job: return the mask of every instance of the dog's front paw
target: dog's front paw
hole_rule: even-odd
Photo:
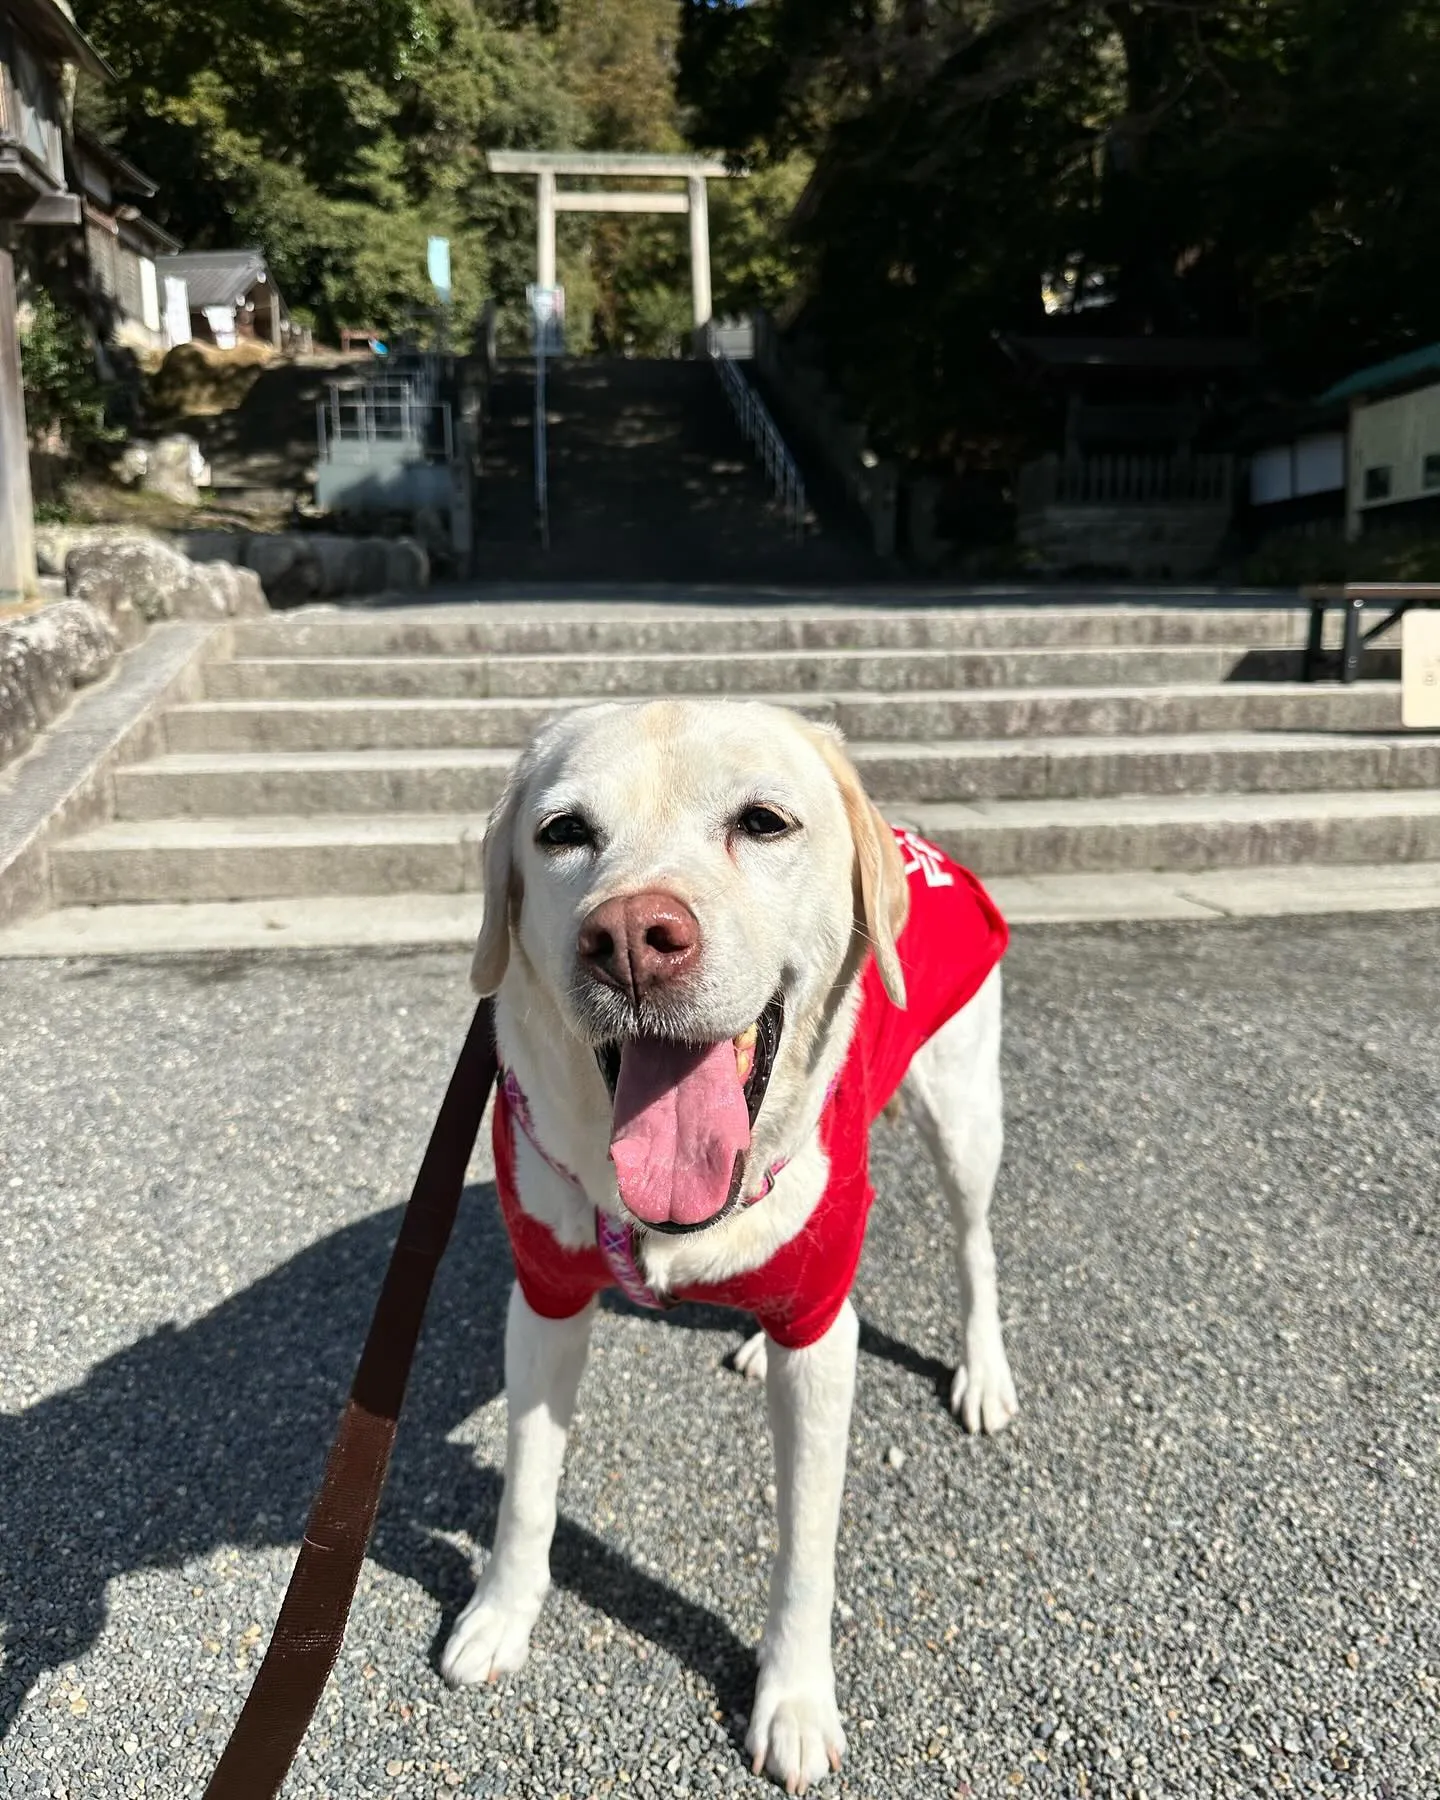
[[[767,1772],[791,1794],[805,1794],[810,1784],[839,1767],[847,1743],[835,1701],[832,1680],[800,1682],[775,1678],[761,1672],[746,1741],[754,1773]]]
[[[767,1377],[768,1359],[766,1334],[762,1330],[749,1337],[734,1354],[733,1367],[749,1382],[764,1383]]]
[[[498,1680],[501,1675],[519,1670],[527,1658],[531,1633],[544,1596],[530,1604],[503,1603],[488,1593],[483,1579],[454,1626],[441,1659],[441,1676],[453,1686],[477,1685]]]
[[[952,1413],[958,1415],[966,1431],[972,1434],[981,1431],[993,1435],[1004,1429],[1016,1416],[1018,1405],[1015,1386],[1002,1341],[997,1331],[993,1336],[977,1337],[968,1344],[966,1360],[957,1369],[951,1387],[950,1402]]]

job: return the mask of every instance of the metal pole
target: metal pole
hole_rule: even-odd
[[[535,322],[536,342],[536,384],[534,442],[535,468],[535,493],[541,547],[548,550],[550,546],[550,531],[548,497],[548,457],[546,403],[546,338],[549,322],[537,318]]]

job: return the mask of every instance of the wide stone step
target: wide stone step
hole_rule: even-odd
[[[874,742],[851,746],[867,789],[878,802],[949,802],[982,799],[1065,799],[1116,795],[1425,788],[1440,784],[1440,736],[1245,733],[928,743]],[[515,752],[494,749],[173,754],[118,769],[114,777],[118,817],[130,819],[280,814],[470,813],[481,817],[497,800]]]
[[[499,795],[516,754],[511,748],[403,751],[174,754],[117,769],[115,777],[116,814],[123,819],[208,818],[251,815],[470,814],[482,822]]]
[[[244,658],[210,664],[206,671],[206,695],[215,699],[382,697],[401,698],[608,698],[679,694],[720,696],[811,693],[856,689],[879,693],[930,690],[1214,683],[1233,679],[1285,680],[1299,677],[1301,652],[1202,645],[1084,649],[762,652],[699,658],[682,654],[523,656]],[[1381,651],[1371,657],[1373,673],[1393,673]]]
[[[55,905],[246,900],[288,895],[354,895],[408,892],[453,893],[478,889],[483,820],[439,814],[422,816],[119,820],[58,846],[50,858]]]
[[[1418,862],[1440,859],[1440,792],[1412,792],[1141,796],[1122,799],[1004,801],[887,807],[897,822],[908,823],[963,863],[988,876],[1094,872],[1230,869],[1301,863],[1328,864]]]
[[[1203,644],[1297,646],[1304,642],[1307,614],[1301,605],[1184,603],[1163,606],[1107,605],[911,607],[878,603],[863,607],[827,605],[807,598],[803,603],[763,608],[699,604],[682,607],[547,603],[386,609],[364,614],[341,612],[284,614],[235,626],[232,644],[237,656],[370,656],[680,652],[692,655],[806,649],[1038,648]]]
[[[1148,796],[1115,799],[982,801],[969,804],[889,803],[887,815],[914,827],[985,877],[1116,871],[1239,869],[1290,863],[1375,864],[1440,861],[1440,792],[1414,792]],[[56,905],[261,899],[273,896],[467,892],[479,888],[481,823],[473,817],[437,814],[346,817],[116,821],[58,847],[51,858]]]
[[[881,737],[901,741],[1139,735],[1212,731],[1395,731],[1401,722],[1399,684],[1375,681],[1346,686],[1331,684],[1212,683],[1165,687],[1032,688],[1021,690],[935,690],[877,695],[840,691],[828,695],[774,694],[768,699],[838,724],[853,743]],[[165,714],[166,744],[174,752],[452,749],[521,746],[545,719],[586,700],[376,698],[211,701],[177,706]]]

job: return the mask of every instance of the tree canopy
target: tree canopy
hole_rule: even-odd
[[[818,164],[798,219],[810,270],[808,315],[842,382],[898,448],[941,449],[959,426],[1001,426],[1014,389],[1002,382],[993,336],[1084,312],[1086,330],[1256,337],[1275,382],[1308,394],[1348,367],[1437,336],[1437,147],[1428,123],[1440,98],[1440,8],[1431,0],[846,0],[685,0],[680,85],[699,142],[762,162],[803,152]]]
[[[431,305],[424,246],[432,233],[450,237],[457,320],[464,330],[485,298],[497,298],[514,328],[526,283],[534,278],[534,201],[529,182],[490,176],[484,156],[488,148],[662,150],[684,147],[684,122],[675,84],[680,13],[675,0],[262,0],[76,0],[76,16],[119,73],[118,87],[84,94],[87,121],[163,184],[150,209],[192,249],[258,242],[290,304],[328,333],[345,324],[394,328]],[[662,347],[688,316],[683,223],[563,217],[560,260],[575,341]],[[722,301],[776,296],[789,273],[774,234],[776,209],[800,181],[784,170],[717,206],[717,287]]]

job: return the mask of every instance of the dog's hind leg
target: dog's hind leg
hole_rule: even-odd
[[[567,1433],[586,1356],[594,1305],[568,1320],[545,1319],[530,1309],[517,1283],[512,1290],[507,1318],[505,1360],[508,1419],[506,1479],[492,1552],[471,1599],[457,1621],[441,1658],[442,1675],[454,1685],[470,1685],[494,1680],[521,1667],[527,1657],[530,1635],[550,1585],[549,1552],[557,1517],[557,1499]]]
[[[1001,977],[997,969],[963,1010],[943,1026],[916,1054],[901,1089],[909,1112],[932,1154],[952,1218],[961,1302],[962,1359],[952,1382],[951,1405],[968,1431],[999,1432],[1014,1418],[1018,1405],[1000,1324],[995,1253],[987,1216],[1003,1150],[1003,1113],[1000,1069]]]

